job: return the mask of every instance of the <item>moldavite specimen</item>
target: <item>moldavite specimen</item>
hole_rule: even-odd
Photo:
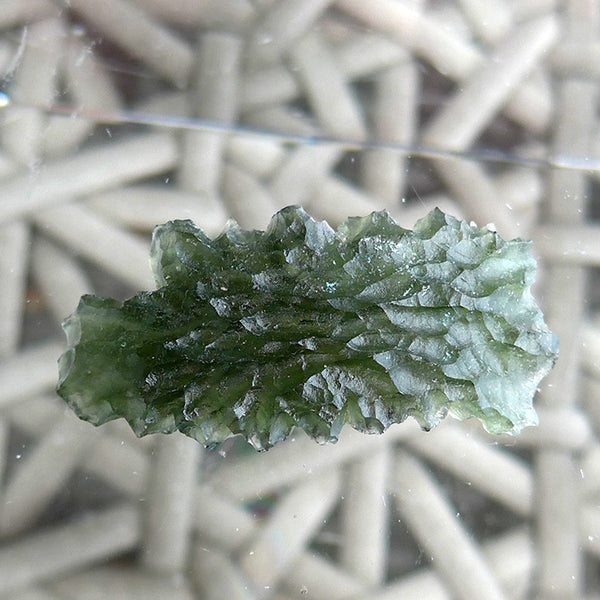
[[[264,449],[285,438],[296,425],[318,441],[335,441],[344,423],[366,432],[379,432],[411,415],[428,430],[449,412],[461,419],[477,416],[491,433],[515,432],[538,421],[531,402],[538,384],[552,367],[557,355],[557,340],[549,331],[529,290],[536,272],[528,241],[503,241],[494,231],[456,220],[436,209],[409,231],[402,228],[384,211],[348,220],[335,231],[324,222],[316,222],[300,208],[290,207],[276,213],[266,231],[244,231],[234,222],[217,239],[210,239],[190,221],[173,221],[155,228],[150,258],[159,290],[140,293],[125,302],[87,295],[64,324],[70,349],[61,357],[58,391],[80,417],[97,425],[119,417],[125,418],[138,435],[179,430],[209,445],[241,432],[256,448]]]

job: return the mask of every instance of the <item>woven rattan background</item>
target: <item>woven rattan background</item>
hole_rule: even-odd
[[[600,228],[599,163],[600,2],[585,0],[0,0],[0,362],[0,597],[12,600],[175,599],[373,600],[396,599],[600,599],[600,357]],[[536,398],[542,424],[516,439],[488,437],[475,423],[447,422],[428,435],[409,422],[373,438],[349,430],[337,446],[318,446],[300,434],[262,455],[235,439],[212,451],[178,435],[137,440],[121,422],[96,429],[75,419],[53,393],[64,340],[59,325],[86,291],[122,297],[153,285],[148,262],[149,234],[154,224],[173,218],[191,218],[213,235],[233,216],[243,227],[263,227],[275,209],[301,203],[315,216],[337,224],[346,217],[386,207],[407,228],[434,206],[481,224],[493,222],[503,237],[530,237],[541,265],[535,292],[561,342],[561,359]]]

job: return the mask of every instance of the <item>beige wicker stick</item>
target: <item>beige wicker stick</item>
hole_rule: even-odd
[[[539,405],[536,409],[540,420],[539,426],[524,429],[517,438],[510,436],[493,436],[494,440],[512,447],[526,449],[548,447],[560,447],[577,453],[582,452],[592,443],[593,437],[591,428],[586,415],[575,407],[555,408],[546,408]]]
[[[5,472],[8,461],[9,426],[10,425],[3,414],[0,418],[0,499],[3,495],[3,489],[5,477]]]
[[[82,205],[70,204],[45,210],[34,217],[35,222],[44,232],[66,245],[73,251],[93,261],[101,267],[138,289],[153,289],[155,285],[148,258],[149,244],[134,234],[121,229]]]
[[[319,129],[317,128],[313,119],[305,114],[295,109],[285,105],[269,105],[268,107],[262,108],[245,115],[245,121],[248,125],[259,129],[263,129],[267,135],[272,132],[280,135],[284,138],[289,135],[296,136],[302,136],[309,138],[319,133]]]
[[[117,419],[104,424],[99,430],[102,434],[102,439],[107,438],[114,440],[118,440],[121,447],[129,446],[143,453],[153,452],[155,444],[159,436],[150,436],[138,437],[133,431],[128,423],[123,419]],[[58,395],[48,400],[54,400],[53,404],[64,410],[63,400]]]
[[[165,114],[170,117],[189,117],[191,112],[192,99],[187,92],[180,90],[175,91],[169,90],[169,91],[158,93],[147,98],[145,97],[133,106],[135,111],[150,116],[156,117],[157,123],[157,128],[162,129],[162,118]]]
[[[589,374],[582,374],[582,391],[583,407],[590,422],[589,422],[596,432],[600,431],[600,379]]]
[[[462,163],[454,163],[472,174],[471,182],[478,183],[486,194],[491,198],[498,198],[497,202],[503,202],[508,210],[513,214],[514,227],[521,237],[531,238],[536,236],[531,231],[531,221],[535,219],[537,206],[542,198],[543,190],[543,181],[539,172],[519,167],[508,169],[492,180],[488,178],[480,167],[476,167],[474,171],[469,171],[470,166],[463,167]],[[416,221],[424,216],[436,207],[460,219],[464,219],[464,208],[458,205],[454,200],[443,194],[422,197],[418,204],[403,205],[391,212],[401,225],[407,228],[412,228]],[[448,174],[452,168],[448,166]],[[486,224],[482,221],[480,225]]]
[[[286,151],[279,142],[267,138],[249,135],[235,135],[228,141],[227,155],[227,159],[234,165],[247,172],[255,177],[260,178],[268,177],[280,166],[286,155]]]
[[[227,214],[221,202],[202,193],[189,192],[173,187],[145,184],[140,184],[107,191],[91,196],[87,202],[94,211],[117,223],[135,230],[152,231],[156,225],[174,219],[190,219],[209,235],[215,235],[222,231],[227,219]]]
[[[511,11],[505,0],[459,0],[459,3],[470,23],[474,32],[483,41],[492,44],[506,35],[512,25]]]
[[[37,586],[26,587],[5,595],[4,594],[0,595],[0,600],[65,600],[63,596],[59,597],[54,593]]]
[[[520,528],[504,534],[483,544],[482,549],[485,557],[494,573],[511,599],[516,600],[524,597],[528,590],[532,576],[534,565],[534,550],[529,531]],[[381,589],[371,591],[367,594],[353,596],[351,600],[395,600],[400,597],[404,600],[450,600],[455,597],[447,587],[435,569],[421,569],[388,584]]]
[[[600,234],[600,225],[583,225],[574,226],[555,224],[537,226],[533,232],[536,252],[545,259],[564,265],[590,266],[597,267],[600,263],[600,248],[598,242]]]
[[[336,62],[333,54],[317,32],[309,32],[290,49],[288,56],[294,71],[306,93],[307,99],[323,130],[328,134],[344,139],[356,140],[361,139],[366,135],[366,127],[360,106],[352,91],[347,84],[345,76]]]
[[[104,437],[114,440],[118,440],[121,446],[128,446],[145,454],[154,451],[157,440],[160,436],[153,436],[137,437],[127,422],[123,419],[118,419],[104,424],[100,429]],[[57,399],[59,403],[62,401]]]
[[[33,439],[42,438],[46,432],[64,418],[64,406],[59,398],[52,392],[47,392],[43,394],[34,394],[18,403],[5,407],[2,412],[11,425],[15,427]],[[37,418],[34,420],[28,418],[30,414],[35,414]]]
[[[581,586],[582,567],[581,538],[579,531],[579,494],[580,468],[570,450],[542,447],[536,456],[535,471],[537,482],[536,494],[539,499],[537,512],[539,560],[538,588],[542,594],[549,590],[563,590],[570,594]],[[553,567],[560,562],[563,571],[559,573],[554,572]]]
[[[10,177],[17,173],[20,167],[17,161],[16,161],[6,153],[4,151],[0,151],[0,181],[5,178]]]
[[[440,71],[451,77],[461,77],[466,75],[470,66],[477,62],[479,54],[475,47],[461,39],[436,22],[427,14],[421,12],[420,7],[414,6],[409,2],[396,2],[392,0],[376,0],[366,3],[356,0],[336,0],[335,4],[341,9],[366,23],[374,29],[385,33],[397,35],[404,45],[416,52],[420,53]]]
[[[530,445],[540,448],[547,446],[561,447],[576,453],[583,452],[593,439],[593,434],[589,420],[584,413],[574,407],[556,408],[550,408],[538,407],[537,411],[540,418],[540,424],[538,428],[524,430],[524,434],[517,442],[517,447],[526,447]]]
[[[323,144],[321,145],[302,145],[290,151],[286,159],[281,165],[272,178],[268,188],[277,206],[283,206],[296,204],[301,205],[309,201],[328,177],[330,172],[343,154],[343,150],[335,145]],[[341,207],[336,207],[338,211],[338,221],[348,215],[341,214]]]
[[[380,588],[371,590],[352,596],[352,600],[395,600],[399,598],[403,600],[421,600],[426,597],[429,600],[453,600],[453,596],[444,582],[434,570],[430,569],[420,569],[398,579],[388,583]]]
[[[600,558],[600,510],[597,505],[597,502],[593,502],[581,508],[580,519],[582,535],[582,543],[588,552],[598,558]]]
[[[56,385],[57,373],[56,359],[64,350],[64,344],[54,341],[50,341],[29,348],[14,354],[0,363],[0,380],[2,384],[0,388],[0,409],[35,394],[52,389]]]
[[[410,56],[400,45],[378,34],[358,33],[347,40],[335,45],[331,49],[336,62],[347,81],[368,77],[380,71],[404,61]],[[293,73],[281,63],[275,65],[245,72],[241,84],[241,108],[245,113],[260,107],[292,100],[300,95],[302,89]]]
[[[326,220],[332,226],[336,226],[345,220],[349,216],[366,215],[373,211],[385,208],[384,203],[378,198],[372,197],[340,176],[331,173],[318,187],[314,195],[305,205],[312,216]]]
[[[194,543],[191,576],[195,587],[203,600],[221,600],[226,598],[230,600],[250,600],[257,597],[251,592],[250,587],[240,571],[228,556],[215,549],[203,547],[202,542]]]
[[[223,196],[237,222],[245,229],[257,229],[264,230],[268,224],[273,214],[278,208],[267,188],[252,175],[232,164],[225,164],[223,171]]]
[[[251,0],[200,0],[179,0],[175,2],[166,2],[162,0],[133,0],[133,3],[139,6],[159,20],[187,28],[199,26],[210,28],[214,27],[219,28],[225,26],[230,29],[236,31],[244,29],[252,22],[255,10]]]
[[[140,134],[83,150],[77,154],[46,163],[43,169],[38,172],[17,175],[0,182],[0,223],[13,219],[20,215],[27,214],[46,206],[53,205],[81,194],[89,194],[141,178],[153,176],[164,172],[175,166],[177,151],[173,136],[162,132]]]
[[[483,165],[479,163],[462,159],[450,158],[448,159],[434,159],[436,171],[444,181],[453,198],[460,203],[462,211],[466,217],[472,219],[481,227],[493,223],[501,236],[506,239],[517,237],[520,229],[515,225],[515,218],[502,201],[501,195],[494,181],[487,173]]]
[[[101,435],[85,458],[81,469],[102,480],[119,491],[135,499],[141,498],[146,490],[150,461],[139,444],[133,445],[125,443],[122,439],[114,438],[108,435]],[[34,397],[6,409],[6,415],[11,423],[31,436],[42,438],[49,428],[55,425],[64,418],[65,407],[54,397]],[[35,414],[37,419],[31,419],[30,414]],[[91,424],[86,427],[92,428]]]
[[[298,559],[282,583],[294,595],[304,588],[314,600],[340,600],[350,598],[357,600],[367,599],[390,600],[397,598],[430,598],[434,600],[449,599],[449,595],[435,571],[427,570],[420,574],[407,576],[389,584],[380,591],[358,580],[350,573],[308,551]],[[197,496],[196,526],[204,541],[209,540],[218,547],[231,552],[246,544],[248,539],[255,535],[258,525],[247,512],[206,489],[200,487]],[[509,590],[529,585],[533,563],[533,549],[529,534],[522,529],[507,533],[484,544],[484,552],[497,576]],[[521,595],[513,594],[510,598],[517,598]]]
[[[600,129],[597,124],[594,128],[593,133],[590,140],[589,147],[589,155],[593,160],[592,166],[593,168],[590,172],[593,177],[597,180],[600,179],[600,169],[598,169],[598,165],[600,160]],[[567,153],[566,158],[579,158],[577,157],[570,157]],[[560,160],[561,156],[560,154],[556,159]]]
[[[316,556],[307,554],[300,559],[285,580],[285,587],[293,594],[304,588],[314,600],[395,600],[399,598],[406,600],[449,600],[454,597],[435,570],[426,568],[402,577],[383,586],[373,587],[358,582],[351,574]],[[497,578],[510,595],[511,600],[524,598],[529,588],[534,566],[534,557],[533,546],[529,532],[523,529],[518,529],[504,534],[485,543],[482,548],[484,554]]]
[[[47,586],[65,600],[90,600],[101,598],[108,598],[115,600],[194,600],[193,595],[186,583],[177,578],[165,577],[128,567],[118,566],[98,567],[68,576]]]
[[[442,489],[438,487],[422,465],[417,459],[404,452],[399,452],[395,469],[393,487],[397,505],[403,519],[418,542],[434,561],[434,566],[457,599],[485,598],[487,600],[502,600],[505,596],[491,570],[467,531],[465,531],[455,515],[456,511],[447,500]]]
[[[59,17],[60,11],[58,7],[44,0],[2,0],[0,7],[0,29],[9,29],[21,25],[26,25],[51,17]]]
[[[555,71],[566,76],[571,76],[575,75],[584,78],[592,77],[597,79],[600,75],[600,43],[596,42],[590,43],[583,43],[576,41],[559,45],[552,56],[552,65]]]
[[[194,116],[228,125],[233,124],[237,120],[239,73],[241,64],[242,43],[240,38],[230,33],[206,32],[201,35],[197,50],[197,64],[190,84],[193,96],[191,109]],[[226,139],[222,133],[190,130],[185,132],[182,145],[183,149],[179,167],[178,181],[180,186],[187,190],[207,193],[210,197],[218,195],[223,166],[222,162]]]
[[[333,144],[322,144],[318,145],[301,145],[289,151],[286,158],[282,161],[269,182],[268,190],[278,209],[288,205],[305,204],[327,177],[330,171],[343,154],[343,149]],[[250,122],[273,130],[308,136],[315,135],[317,131],[313,124],[293,114],[285,107],[275,106],[246,116]],[[332,101],[340,101],[345,107],[347,116],[340,121],[325,108],[320,115],[324,122],[325,127],[338,128],[349,126],[362,129],[361,117],[354,109],[354,103],[336,66],[330,56],[325,56],[325,69],[335,80]],[[316,40],[308,40],[305,47],[300,48],[300,60],[305,68],[319,59],[313,52],[317,46],[326,54],[326,49]],[[328,93],[323,88],[323,82],[310,80],[314,74],[310,71],[307,75],[310,81],[308,92],[313,92],[312,100],[319,106],[325,103]],[[314,84],[313,90],[309,88]]]
[[[187,83],[193,65],[193,53],[188,43],[142,10],[123,0],[104,0],[100,5],[94,0],[69,0],[69,6],[73,10],[96,30],[154,71],[176,85],[183,86]]]
[[[334,45],[332,49],[336,62],[343,73],[347,81],[371,77],[376,74],[389,68],[403,63],[410,58],[410,54],[405,48],[388,37],[377,33],[359,31]]]
[[[318,144],[316,145],[301,145],[291,150],[272,177],[269,184],[269,190],[275,202],[278,207],[294,204],[306,204],[321,184],[327,177],[330,171],[343,154],[343,149],[334,144]],[[293,115],[289,115],[289,111],[274,107],[262,112],[262,118],[266,117],[269,128],[281,129],[308,136],[315,134],[317,130],[310,124],[306,124]],[[345,86],[341,82],[333,96],[339,93],[346,95]],[[332,127],[339,126],[339,123],[331,122]],[[316,102],[322,102],[326,99],[322,97]],[[326,120],[330,117],[322,115]],[[329,115],[334,121],[336,117]]]
[[[280,0],[269,7],[260,16],[251,35],[248,50],[248,60],[250,65],[254,66],[266,63],[276,62],[295,41],[308,31],[319,16],[333,0]]]
[[[250,540],[258,535],[259,525],[244,509],[206,488],[200,486],[196,495],[196,528],[201,537],[199,544],[201,547],[209,542],[219,548],[229,552],[239,552],[240,548],[247,548]],[[281,583],[295,598],[304,587],[310,593],[310,597],[315,599],[332,600],[351,597],[364,589],[366,584],[360,582],[350,574],[327,560],[308,550],[296,560]]]
[[[207,488],[200,486],[195,497],[196,515],[195,521],[197,530],[200,535],[199,548],[213,546],[228,552],[239,552],[240,548],[247,548],[250,540],[258,535],[259,524],[242,508]],[[281,583],[295,598],[304,587],[313,599],[334,600],[351,597],[364,589],[366,584],[361,583],[350,574],[330,562],[308,550],[295,561]]]
[[[74,113],[69,115],[51,115],[43,131],[43,148],[46,156],[58,156],[73,150],[86,139],[96,125],[92,119],[76,116],[78,112],[99,113],[110,117],[121,108],[119,93],[107,71],[86,45],[76,38],[69,38],[63,63],[64,74],[69,95],[68,101],[72,103]]]
[[[422,135],[422,141],[425,146],[464,152],[484,129],[521,80],[547,50],[556,37],[558,30],[556,21],[551,17],[545,17],[520,27],[472,76],[458,93],[438,113],[428,125]],[[518,232],[510,212],[495,194],[489,196],[486,203],[471,188],[461,193],[461,200],[468,202],[469,213],[482,224],[493,221],[503,235],[513,238]],[[434,160],[440,174],[453,187],[461,184],[454,167],[459,163],[453,161]],[[468,185],[468,180],[464,180],[465,189]],[[474,173],[473,167],[467,167]]]
[[[312,600],[344,600],[356,598],[370,586],[361,581],[346,570],[341,569],[335,564],[321,557],[315,553],[307,552],[297,561],[286,577],[282,584],[295,598],[302,597],[302,592]]]
[[[208,486],[199,484],[194,492],[193,511],[193,519],[194,527],[200,537],[200,543],[228,552],[233,552],[246,545],[256,536],[260,523],[252,517],[250,513],[237,503],[216,492]]]
[[[138,510],[132,504],[123,504],[71,520],[69,523],[49,528],[6,544],[0,548],[0,593],[8,593],[23,587],[60,576],[94,562],[113,557],[136,547],[140,539]]]
[[[270,105],[288,101],[299,95],[300,88],[295,77],[285,65],[281,63],[245,71],[240,82],[240,108],[242,112],[249,112]]]
[[[346,467],[344,499],[341,506],[342,512],[342,541],[340,563],[359,580],[374,586],[382,583],[385,578],[388,554],[388,508],[387,501],[389,469],[391,465],[391,450],[387,445],[361,459],[354,461]]]
[[[193,500],[193,492],[196,486],[201,448],[197,441],[177,432],[169,436],[162,436],[158,441],[148,483],[145,511],[142,563],[153,572],[181,573],[185,566],[188,550]]]
[[[294,486],[278,503],[272,515],[259,531],[256,537],[247,546],[240,559],[241,570],[260,593],[265,593],[283,577],[293,564],[295,560],[303,554],[306,545],[326,518],[339,498],[341,483],[341,473],[336,469],[328,469]]]
[[[127,445],[118,440],[112,439],[108,436],[103,436],[86,459],[85,469],[121,491],[130,494],[132,498],[137,499],[144,495],[150,465],[146,454],[137,447]]]
[[[260,10],[264,10],[270,7],[279,0],[254,0],[254,5]]]
[[[44,510],[83,460],[87,451],[96,440],[96,432],[87,424],[80,421],[73,415],[69,415],[48,430],[27,455],[19,461],[5,487],[4,492],[0,497],[0,534],[7,536],[16,534],[30,527]]]
[[[495,183],[502,202],[513,215],[514,224],[519,232],[519,237],[526,238],[531,238],[531,231],[537,219],[539,206],[544,195],[544,183],[541,173],[537,170],[521,167],[511,167],[495,178]]]
[[[101,431],[105,437],[114,440],[118,440],[121,446],[128,446],[145,454],[154,451],[157,440],[160,436],[146,436],[139,438],[133,431],[128,423],[123,419],[118,419],[104,424],[101,428]]]
[[[310,439],[300,430],[296,430],[291,438],[271,449],[266,453],[238,459],[218,470],[207,482],[211,487],[231,498],[242,501],[271,493],[310,476],[323,469],[332,468],[354,458],[374,451],[382,446],[405,438],[419,429],[417,423],[411,421],[391,427],[385,434],[372,436],[364,434],[347,427],[343,431],[338,444],[321,446]]]
[[[413,144],[416,130],[419,98],[419,76],[417,64],[409,60],[401,64],[378,74],[375,81],[375,94],[372,119],[374,129],[372,135],[377,142],[398,144],[400,146],[409,147]],[[361,159],[362,182],[367,191],[381,199],[386,207],[393,207],[398,204],[405,192],[405,182],[408,164],[406,152],[385,149],[366,151]]]
[[[541,447],[535,458],[535,472],[537,485],[538,509],[536,514],[539,551],[539,564],[537,592],[540,597],[549,596],[575,597],[583,592],[583,559],[580,548],[579,499],[580,476],[577,454],[558,445],[551,447]],[[560,340],[560,357],[555,368],[543,382],[539,399],[540,405],[549,408],[571,408],[578,400],[580,334],[585,300],[585,270],[580,266],[552,260],[546,270],[544,292],[546,317],[550,327]],[[598,93],[596,82],[580,81],[574,78],[561,81],[558,89],[557,118],[552,149],[556,155],[588,157],[596,116]],[[576,227],[582,225],[589,191],[589,182],[585,173],[564,169],[550,171],[547,213],[550,224]],[[565,40],[595,41],[600,15],[596,4],[573,0],[568,3]]]
[[[525,21],[538,15],[550,13],[558,7],[560,6],[560,0],[506,0],[507,4],[515,22]]]
[[[472,74],[457,93],[438,113],[428,125],[422,136],[423,144],[456,151],[466,150],[487,125],[508,98],[512,92],[551,46],[558,34],[558,23],[553,16],[540,18],[522,25],[478,68]]]
[[[33,277],[54,317],[55,321],[59,324],[77,308],[80,298],[84,294],[91,293],[92,288],[87,276],[80,265],[62,249],[48,240],[38,236],[34,241],[31,256],[31,269]]]
[[[229,552],[235,552],[248,547],[248,540],[256,536],[260,526],[245,510],[205,488],[200,487],[196,495],[197,510],[195,523],[201,538],[198,545],[204,552],[211,551],[211,545]],[[281,583],[289,592],[292,597],[296,597],[305,589],[314,600],[332,600],[352,598],[367,587],[365,583],[359,581],[351,574],[309,550],[298,558],[285,576]]]
[[[600,379],[600,323],[597,314],[594,319],[587,320],[582,324],[580,336],[580,346],[579,350],[581,355],[581,361],[583,369],[590,375],[596,379]]]
[[[59,597],[53,593],[36,586],[37,587],[28,587],[24,589],[20,589],[5,596],[5,595],[0,596],[1,600],[66,600],[62,597]]]
[[[17,347],[20,337],[25,295],[30,236],[27,225],[21,221],[15,221],[0,226],[0,357],[8,356]]]
[[[503,220],[504,226],[499,228],[501,234],[507,237],[516,236],[536,239],[536,250],[539,254],[537,239],[541,237],[531,232],[531,222],[535,217],[536,204],[542,198],[543,186],[540,173],[519,167],[509,169],[492,180],[478,164],[449,159],[445,161],[437,161],[437,168],[444,172],[446,182],[464,206],[463,208],[446,196],[423,197],[419,205],[407,206],[392,213],[404,227],[411,228],[418,219],[437,206],[444,211],[458,218],[465,218],[465,208],[473,214],[479,212],[491,215],[496,220],[493,206],[504,206],[507,210]],[[479,225],[486,225],[485,216],[481,217]],[[507,219],[510,214],[510,223]]]
[[[336,0],[336,5],[378,31],[391,34],[412,50],[427,60],[448,77],[461,81],[469,77],[484,62],[484,57],[474,45],[462,39],[452,31],[446,29],[444,22],[438,22],[427,14],[417,10],[408,3],[396,2],[392,0],[372,0],[366,3],[361,0]],[[535,132],[543,131],[547,126],[551,117],[547,101],[548,91],[531,82],[525,82],[514,94],[505,107],[506,113],[525,127]]]
[[[208,539],[218,546],[231,551],[243,545],[253,536],[257,526],[249,515],[223,498],[216,495],[204,486],[199,486],[196,492],[194,502],[195,516],[194,520],[195,526],[204,539]],[[314,598],[347,598],[351,593],[357,593],[363,588],[346,574],[317,558],[305,555],[298,562],[285,581],[292,591],[296,591],[306,584]],[[111,481],[126,493],[138,498],[141,492],[139,486],[145,476],[146,457],[134,467],[132,449],[125,453],[122,445],[103,436],[100,442],[105,448],[114,448],[114,460],[104,452],[101,456],[96,446],[97,461],[87,460],[85,468],[91,473],[95,473]],[[29,430],[37,424],[26,418],[22,420],[22,411],[15,411],[9,415],[14,422]],[[40,415],[40,419],[48,423],[48,418],[42,411],[42,405],[28,409]],[[122,485],[117,483],[121,470],[123,474]],[[107,459],[110,464],[102,472],[102,465],[106,465]],[[309,463],[305,467],[312,470],[313,466]],[[320,589],[328,592],[319,595]],[[137,482],[138,488],[133,484]]]
[[[17,62],[13,44],[6,40],[2,39],[0,42],[0,76],[3,78],[9,78],[17,67]],[[6,98],[2,97],[2,107],[6,106]]]
[[[51,19],[28,26],[28,33],[20,64],[16,71],[10,93],[11,103],[2,113],[2,126],[0,130],[0,141],[8,153],[24,165],[31,166],[41,158],[43,129],[47,119],[37,106],[48,106],[53,103],[56,91],[56,74],[61,58],[65,32],[60,20]]]
[[[534,541],[529,527],[523,526],[508,531],[493,539],[482,544],[483,554],[506,594],[510,599],[528,598],[531,591],[532,582],[535,576],[536,559]]]
[[[494,500],[504,505],[519,515],[524,516],[531,515],[533,508],[533,483],[530,471],[523,462],[500,447],[490,446],[475,436],[450,423],[445,423],[435,430],[426,434],[420,432],[406,440],[406,444],[427,459],[453,474],[461,481],[465,481]]]
[[[321,182],[326,178],[330,170],[343,154],[343,150],[335,145],[301,145],[290,151],[270,180],[268,189],[277,207],[295,204],[302,204],[308,201]],[[303,119],[291,114],[287,108],[275,106],[266,110],[248,115],[246,119],[253,123],[274,130],[309,136],[316,133],[314,126]],[[338,81],[337,92],[347,99],[346,108],[353,102],[347,98],[345,87],[338,73],[335,77]],[[335,70],[335,66],[330,59],[327,65]],[[317,60],[315,56],[311,58],[307,55],[302,59]],[[324,98],[320,98],[318,102],[324,102]],[[323,85],[315,82],[316,87]],[[350,107],[350,113],[355,114]],[[336,117],[332,116],[334,122]]]
[[[465,43],[469,44],[473,38],[473,33],[466,16],[457,3],[442,2],[440,3],[430,4],[427,10],[426,14],[429,19],[438,26],[442,26],[447,32],[461,40]],[[422,11],[424,7],[424,3],[419,0],[418,8]]]

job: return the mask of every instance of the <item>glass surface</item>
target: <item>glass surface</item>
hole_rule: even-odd
[[[0,1],[0,596],[6,598],[340,599],[429,598],[592,598],[600,586],[600,284],[598,88],[600,3],[590,0],[99,0],[4,0]],[[154,285],[147,259],[152,228],[170,219],[190,219],[213,237],[233,218],[244,228],[264,228],[275,211],[294,203],[335,226],[348,217],[385,209],[407,229],[436,206],[455,216],[494,226],[504,239],[531,238],[540,266],[534,292],[562,346],[556,369],[542,382],[536,402],[541,424],[516,437],[488,435],[476,422],[448,420],[428,434],[410,420],[378,437],[345,429],[337,445],[319,446],[300,432],[263,454],[236,437],[210,450],[179,434],[138,438],[118,420],[98,428],[77,420],[56,395],[57,360],[66,345],[60,324],[86,292],[123,299]]]

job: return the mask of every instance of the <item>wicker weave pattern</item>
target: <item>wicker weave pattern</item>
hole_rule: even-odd
[[[600,586],[600,332],[595,268],[600,264],[598,176],[599,1],[591,0],[123,0],[1,0],[0,5],[0,73],[2,77],[0,151],[0,599],[259,599],[597,599]],[[539,428],[525,430],[519,438],[492,438],[474,424],[448,422],[426,435],[411,421],[373,437],[347,430],[336,446],[319,446],[298,433],[265,454],[254,454],[238,440],[206,453],[184,436],[136,438],[117,421],[95,429],[73,418],[53,394],[63,342],[59,324],[85,292],[126,296],[153,283],[147,261],[150,229],[158,222],[188,217],[212,235],[232,216],[245,228],[264,227],[277,208],[297,203],[335,225],[347,217],[386,208],[407,228],[436,205],[446,212],[484,224],[492,221],[504,238],[531,238],[543,268],[536,292],[561,343],[561,359],[538,393]]]

